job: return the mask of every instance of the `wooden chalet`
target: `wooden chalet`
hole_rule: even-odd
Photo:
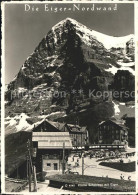
[[[68,132],[69,132],[72,142],[73,147],[83,147],[87,145],[89,141],[88,136],[88,132],[86,128],[87,127],[80,127],[79,125],[69,124],[65,124],[63,128],[63,131]]]
[[[104,121],[99,124],[98,129],[98,140],[99,144],[118,144],[123,145],[127,144],[128,136],[128,128],[122,123],[120,122],[122,121],[112,120],[106,120],[108,121]]]
[[[88,136],[88,132],[86,128],[87,127],[81,127],[78,125],[63,123],[56,122],[50,121],[49,121],[46,119],[42,120],[37,126],[34,126],[33,132],[68,132],[72,141],[72,143],[73,147],[77,147],[76,148],[80,147],[84,147],[88,144],[89,140]]]
[[[32,139],[34,151],[36,152],[36,158],[35,160],[37,172],[43,172],[56,171],[60,171],[62,170],[63,156],[63,152],[64,154],[64,168],[66,168],[66,164],[68,159],[68,156],[72,148],[72,143],[68,132],[32,132]]]
[[[39,125],[35,125],[33,129],[33,132],[60,132],[61,126],[59,129],[59,125],[58,127],[55,122],[50,121],[46,119],[44,119],[37,124]],[[64,123],[62,126],[63,128]]]
[[[132,108],[128,110],[130,111],[121,118],[125,121],[126,128],[127,126],[129,130],[128,133],[128,138],[129,144],[131,147],[135,147],[135,108]]]

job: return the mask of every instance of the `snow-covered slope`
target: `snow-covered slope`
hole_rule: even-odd
[[[121,67],[119,68],[116,67],[110,64],[111,67],[107,69],[104,69],[108,72],[111,72],[114,76],[116,74],[118,70],[127,70],[135,76],[135,70],[132,68],[130,67],[134,66],[134,62],[130,63],[132,62],[128,63],[120,63]]]
[[[134,35],[132,34],[126,36],[120,37],[115,37],[104,34],[96,31],[92,30],[84,25],[80,23],[75,20],[70,18],[65,18],[67,19],[63,20],[57,24],[53,27],[52,26],[53,33],[54,31],[54,35],[55,43],[57,40],[57,36],[55,32],[58,29],[62,28],[67,21],[70,21],[75,27],[77,31],[76,32],[83,40],[83,41],[89,45],[91,45],[91,39],[92,37],[96,39],[103,44],[106,49],[111,49],[112,47],[116,48],[120,47],[123,48],[125,47],[127,42],[132,38],[134,38]],[[82,36],[79,32],[83,33],[83,35]],[[59,33],[60,36],[61,32],[61,30]]]
[[[35,127],[33,126],[37,127],[40,123],[42,123],[43,120],[54,118],[55,115],[55,119],[58,115],[59,117],[63,116],[67,116],[65,114],[65,112],[57,112],[53,113],[55,112],[51,113],[47,115],[41,115],[37,117],[37,122],[35,122],[32,124],[28,123],[28,120],[26,119],[30,119],[31,121],[31,117],[30,117],[24,113],[19,114],[21,115],[17,115],[14,117],[9,117],[9,116],[5,118],[5,128],[6,132],[5,130],[6,135],[13,133],[16,133],[20,131],[30,131]]]
[[[19,114],[21,115],[17,115],[14,117],[8,117],[5,119],[6,135],[11,133],[15,133],[21,131],[29,131],[33,129],[34,125],[38,126],[37,125],[41,122],[40,121],[33,124],[32,125],[27,122],[27,119],[31,118],[24,113]]]

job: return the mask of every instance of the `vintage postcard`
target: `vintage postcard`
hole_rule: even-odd
[[[24,1],[20,2],[9,2],[2,3],[2,98],[2,111],[1,115],[2,119],[2,156],[1,160],[2,172],[2,193],[19,194],[27,194],[31,192],[46,194],[76,194],[80,193],[99,194],[136,194],[136,166],[137,162],[136,143],[136,78],[137,78],[135,68],[137,50],[136,45],[136,34],[137,34],[135,17],[136,13],[136,2],[78,2],[55,2]]]

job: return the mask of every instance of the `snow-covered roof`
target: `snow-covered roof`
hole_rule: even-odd
[[[111,122],[117,125],[121,128],[125,129],[129,129],[124,125],[124,121],[122,120],[117,120],[113,118],[111,119],[109,119],[105,121],[101,121],[103,122],[99,123],[99,126],[103,125],[107,123]]]
[[[86,131],[86,127],[80,127],[79,125],[71,124],[66,124],[67,128],[68,127],[70,131],[76,133],[74,132],[79,133],[77,132],[82,133]]]
[[[63,142],[65,145],[65,149],[72,149],[72,143],[71,139],[69,135],[69,132],[53,132],[55,133],[51,132],[33,132],[32,139],[33,142],[38,142],[38,149],[63,149]]]

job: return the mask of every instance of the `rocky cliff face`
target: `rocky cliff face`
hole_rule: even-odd
[[[132,37],[126,44],[126,52],[127,56],[131,58],[131,60],[135,61],[134,60],[135,53],[134,46],[134,40]]]
[[[119,58],[118,54],[123,55],[125,49],[126,53],[130,55],[134,55],[134,51],[133,38],[128,37],[121,46],[121,48],[119,44],[118,46],[118,41],[114,41],[113,43],[114,47],[107,49],[108,47],[105,42],[103,43],[97,39],[103,35],[101,34],[91,30],[74,20],[69,18],[67,18],[56,25],[50,30],[45,38],[44,37],[33,53],[30,55],[22,66],[18,74],[14,80],[9,84],[8,89],[16,89],[19,87],[23,87],[31,89],[37,85],[45,83],[49,83],[58,82],[62,79],[58,73],[61,73],[64,68],[65,66],[66,71],[71,67],[69,63],[73,65],[73,69],[76,69],[77,73],[82,72],[85,70],[88,72],[88,69],[91,69],[90,66],[94,64],[97,69],[97,75],[101,71],[105,68],[106,69],[110,63],[115,66],[117,66],[116,59],[120,59]],[[91,63],[87,68],[84,67],[87,62]],[[105,40],[105,35],[102,36]],[[126,41],[127,39],[131,39],[127,42]],[[102,67],[103,64],[106,67]],[[109,37],[107,35],[106,39]],[[114,42],[117,42],[116,45]],[[101,66],[97,65],[101,64]],[[93,76],[99,76],[95,75]]]
[[[116,89],[118,86],[122,87],[122,78],[124,74],[125,80],[129,79],[134,80],[133,73],[131,76],[127,76],[125,69],[132,73],[134,72],[133,68],[134,64],[134,46],[133,35],[129,35],[124,37],[114,37],[108,36],[90,29],[74,20],[69,18],[67,18],[54,26],[42,40],[31,55],[30,55],[22,66],[19,72],[12,82],[8,85],[8,89],[6,93],[6,100],[8,100],[8,104],[6,106],[6,115],[9,115],[23,112],[31,115],[38,114],[38,115],[42,112],[46,115],[56,112],[64,115],[71,112],[71,111],[76,112],[76,106],[80,111],[85,108],[87,109],[96,103],[106,101],[101,98],[89,97],[89,90],[101,91],[101,92],[109,90],[109,86],[112,86],[112,90]],[[56,95],[62,92],[67,94],[63,96]],[[121,73],[117,73],[118,69]],[[83,92],[82,96],[79,92]],[[111,107],[112,110],[113,105]]]
[[[135,87],[135,79],[133,75],[127,70],[125,71],[126,70],[121,71],[123,70],[117,70],[119,71],[115,74],[114,79],[113,88],[120,93],[119,97],[115,98],[118,99],[120,101],[130,101],[135,100],[135,93],[134,95]]]

